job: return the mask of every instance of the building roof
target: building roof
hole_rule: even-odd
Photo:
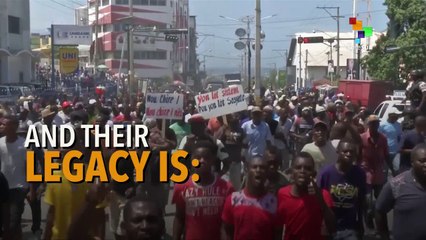
[[[306,50],[308,50],[307,58],[308,60],[307,66],[328,66],[328,61],[330,57],[329,53],[330,51],[330,44],[326,41],[322,43],[301,44],[301,54],[303,67],[305,66],[306,56]],[[346,66],[347,59],[354,59],[354,40],[341,40],[340,43],[341,46],[340,51],[340,66]],[[368,50],[375,46],[377,40],[383,33],[378,33],[374,32],[372,37],[361,39],[361,43],[362,49],[361,54],[361,58],[367,54]],[[295,36],[296,39],[300,36],[305,37],[317,37],[321,36],[325,39],[337,38],[337,32],[318,32],[314,33],[310,32],[303,32],[301,33],[296,33]],[[297,66],[299,63],[299,57],[300,55],[299,44],[291,44],[289,53],[294,53],[294,55],[289,57],[289,62],[293,66]],[[335,67],[337,64],[337,41],[333,41],[332,56]],[[347,38],[354,38],[354,32],[346,32],[344,33],[340,33],[340,39]],[[355,58],[357,58],[357,52],[355,52]]]

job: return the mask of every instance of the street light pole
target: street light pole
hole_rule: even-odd
[[[132,93],[137,93],[137,84],[135,87],[134,80],[134,73],[135,75],[134,66],[134,59],[133,34],[133,26],[129,29],[128,36],[128,50],[129,68],[129,72],[128,76],[129,84],[129,96],[132,96]],[[133,24],[133,0],[129,0],[129,14]]]
[[[261,83],[261,2],[260,0],[256,0],[256,37],[255,41],[256,61],[256,95],[260,98],[261,93],[260,89]]]
[[[337,74],[340,74],[340,40],[344,40],[342,39],[340,39],[340,18],[343,18],[343,16],[340,16],[340,7],[317,7],[318,9],[322,9],[326,11],[333,19],[337,21],[337,40],[336,38],[337,44],[337,64],[336,62],[337,67],[336,72],[337,70],[336,76],[341,76]],[[336,9],[337,11],[337,16],[333,16],[327,9]]]

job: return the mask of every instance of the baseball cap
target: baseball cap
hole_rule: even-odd
[[[204,117],[200,114],[196,114],[192,115],[188,121],[190,123],[203,123],[205,121]]]
[[[90,105],[95,104],[97,101],[94,99],[90,99],[89,102]]]
[[[292,96],[290,100],[293,101],[295,101],[299,98],[296,96]]]
[[[340,100],[336,100],[335,103],[336,105],[339,104],[343,105],[345,103],[343,101],[339,99]]]
[[[68,101],[64,101],[61,106],[63,110],[64,109],[68,107],[71,107],[72,105],[72,103]]]
[[[309,107],[304,107],[303,109],[302,107],[302,112],[305,111],[310,111],[312,109]]]
[[[322,106],[316,106],[316,113],[326,112],[325,111],[327,110]]]

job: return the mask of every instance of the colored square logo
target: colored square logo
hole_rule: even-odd
[[[360,38],[356,38],[355,40],[355,44],[360,44],[361,43],[361,39]]]
[[[358,31],[358,38],[360,39],[361,38],[365,38],[365,32],[363,31]]]
[[[356,17],[350,17],[349,20],[349,24],[351,25],[355,25],[357,21]]]
[[[373,34],[373,28],[371,27],[364,27],[363,30],[365,34],[365,37],[371,37]]]
[[[362,21],[358,21],[357,19],[356,24],[352,25],[353,32],[354,31],[362,31],[363,29],[362,25]]]

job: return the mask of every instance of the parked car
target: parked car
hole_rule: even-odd
[[[6,85],[0,85],[0,102],[14,102],[18,100],[20,98],[18,97],[24,96],[20,88]]]
[[[394,100],[386,100],[379,104],[378,107],[374,110],[374,114],[378,116],[382,122],[387,121],[388,119],[388,115],[391,108],[394,107],[398,109],[399,111],[403,112],[406,106],[410,106],[410,101]],[[399,122],[401,123],[403,120],[403,118],[399,118],[398,121]]]

